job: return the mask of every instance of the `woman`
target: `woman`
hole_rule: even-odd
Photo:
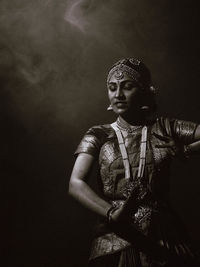
[[[116,123],[92,127],[86,133],[76,151],[77,158],[71,176],[69,188],[69,193],[88,208],[98,214],[100,218],[92,245],[89,266],[116,267],[127,267],[134,266],[138,267],[153,266],[198,266],[182,225],[179,219],[170,207],[169,198],[169,167],[174,157],[181,155],[187,157],[192,153],[200,151],[200,126],[194,123],[174,119],[162,118],[154,118],[153,114],[156,108],[154,96],[154,91],[149,70],[141,61],[131,58],[121,60],[114,65],[109,72],[107,80],[108,95],[110,102],[110,108],[118,117]],[[97,195],[87,184],[85,180],[92,167],[96,159],[99,165],[99,174],[102,196]]]

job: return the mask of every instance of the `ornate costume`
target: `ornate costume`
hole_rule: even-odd
[[[194,135],[197,124],[180,120],[164,118],[162,117],[148,123],[147,128],[148,133],[147,138],[146,161],[143,179],[137,180],[138,172],[142,126],[132,126],[127,123],[122,123],[118,118],[117,125],[123,135],[124,141],[129,158],[131,173],[131,177],[125,180],[125,172],[117,138],[114,130],[109,124],[91,127],[86,133],[74,154],[87,153],[92,155],[97,159],[99,167],[99,180],[101,185],[101,189],[104,199],[116,206],[122,204],[127,198],[130,192],[134,187],[140,189],[140,195],[145,195],[141,201],[138,200],[137,205],[133,204],[133,210],[129,213],[135,229],[154,243],[161,244],[162,247],[175,254],[190,254],[193,256],[187,241],[187,237],[183,233],[182,224],[171,208],[169,201],[169,187],[170,165],[175,155],[170,148],[157,148],[167,143],[162,137],[167,136],[171,137],[177,144],[188,144],[194,142]],[[134,236],[126,239],[111,228],[106,221],[101,220],[97,226],[90,257],[91,266],[102,266],[104,265],[98,265],[98,261],[106,259],[104,266],[127,267],[173,266],[177,265],[160,265],[148,251],[142,251],[142,245],[138,245],[136,240],[134,244]],[[126,224],[122,226],[126,229]]]

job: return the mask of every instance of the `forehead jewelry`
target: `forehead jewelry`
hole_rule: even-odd
[[[118,80],[125,78],[124,77],[124,75],[122,71],[118,70],[114,73],[115,78]]]
[[[140,84],[139,79],[140,81],[140,74],[132,68],[126,65],[122,64],[115,66],[110,70],[110,71],[107,78],[107,83],[108,83],[110,79],[114,74],[116,79],[122,79],[124,75],[124,73],[126,74],[134,80],[139,84]]]

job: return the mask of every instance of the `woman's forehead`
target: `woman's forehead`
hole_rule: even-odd
[[[127,81],[134,81],[135,83],[135,80],[126,73],[124,72],[114,72],[112,76],[111,74],[110,80],[109,78],[108,83],[117,83],[119,80],[120,82]]]

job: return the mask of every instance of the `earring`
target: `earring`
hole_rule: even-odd
[[[149,89],[150,89],[150,92],[154,95],[156,95],[158,90],[159,89],[155,88],[152,84]]]
[[[149,106],[145,105],[141,107],[141,110],[143,111],[147,111],[151,108]]]
[[[111,105],[112,104],[110,104],[107,109],[107,111],[112,111],[113,109]]]

